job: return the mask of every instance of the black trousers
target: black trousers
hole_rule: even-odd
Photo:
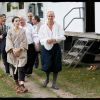
[[[5,68],[6,73],[10,73],[10,69],[9,64],[7,61],[7,54],[5,50],[0,51],[2,52],[2,57]]]
[[[36,52],[34,44],[30,44],[28,45],[27,56],[27,64],[25,66],[25,74],[32,74],[33,68],[37,54],[37,52]]]
[[[13,73],[14,80],[25,81],[25,67],[18,67],[17,70],[16,74],[14,74],[15,68],[13,65],[11,65]]]
[[[34,65],[35,68],[38,68],[39,64],[39,59],[38,55],[39,57],[39,52],[37,52],[37,53]]]

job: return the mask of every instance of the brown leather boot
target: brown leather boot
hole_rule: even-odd
[[[28,91],[27,87],[26,89],[23,83],[22,85],[19,85],[21,86],[17,89],[17,93],[24,93],[28,92]]]

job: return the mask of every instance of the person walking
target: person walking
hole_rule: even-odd
[[[40,19],[39,16],[35,15],[34,17],[33,15],[32,21],[35,32],[36,33],[38,34],[40,28],[42,24]],[[40,51],[40,44],[39,42],[38,47],[36,50],[37,53],[34,66],[36,68],[38,68],[39,64],[39,56],[38,58]]]
[[[30,76],[32,74],[33,68],[37,53],[35,49],[36,46],[37,48],[37,43],[38,45],[39,41],[37,33],[35,33],[34,29],[31,24],[30,24],[26,22],[24,17],[20,17],[20,27],[21,27],[25,30],[26,38],[27,36],[28,45],[27,58],[28,56],[27,62],[25,66],[25,70],[26,74],[25,72],[26,76]]]
[[[53,77],[52,86],[50,86],[54,89],[59,89],[59,88],[56,83],[58,75],[58,74],[62,69],[62,64],[61,59],[62,61],[61,49],[59,43],[60,42],[63,40],[65,40],[64,32],[62,28],[54,21],[55,15],[53,11],[48,11],[47,14],[47,19],[48,19],[46,23],[40,27],[39,33],[38,34],[41,45],[41,57],[42,69],[46,74],[46,78],[43,84],[44,87],[46,87],[49,82],[49,78],[50,72],[53,72]]]
[[[9,63],[7,61],[7,54],[5,50],[6,43],[7,29],[5,24],[6,20],[6,15],[4,14],[1,15],[2,19],[2,26],[1,24],[2,28],[1,31],[2,29],[1,37],[3,38],[0,39],[1,43],[1,52],[4,65],[6,74],[10,76],[12,76],[10,74],[10,70]]]
[[[20,93],[24,93],[29,91],[28,90],[27,87],[26,89],[24,85],[25,77],[25,65],[27,62],[27,54],[28,46],[27,39],[25,33],[25,32],[21,27],[20,29],[19,24],[20,18],[18,16],[14,16],[12,20],[13,26],[9,31],[7,35],[6,42],[6,46],[7,58],[7,62],[11,64],[13,71],[13,77],[15,81],[17,87],[16,88],[16,92]]]
[[[3,38],[3,34],[2,27],[3,17],[1,13],[0,16],[0,59],[1,59],[2,47],[2,43],[1,43]]]

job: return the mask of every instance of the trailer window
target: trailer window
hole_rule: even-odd
[[[42,9],[43,5],[42,3],[37,3],[38,10],[38,14],[40,18],[43,18],[43,13]]]
[[[19,9],[24,9],[24,2],[19,2]]]
[[[7,3],[7,12],[10,12],[11,10],[11,3],[9,3],[11,2]]]

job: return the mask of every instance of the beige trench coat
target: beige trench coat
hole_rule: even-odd
[[[16,33],[13,27],[12,29],[10,29],[7,35],[6,40],[6,48],[5,49],[7,53],[7,62],[11,64],[15,67],[16,67],[16,71],[17,69],[17,67],[23,67],[27,62],[27,52],[28,46],[27,39],[25,33],[25,32],[21,27],[20,30],[17,32]],[[19,57],[15,57],[12,51],[11,53],[10,50],[14,48],[21,48],[22,49],[20,53],[20,56]]]

